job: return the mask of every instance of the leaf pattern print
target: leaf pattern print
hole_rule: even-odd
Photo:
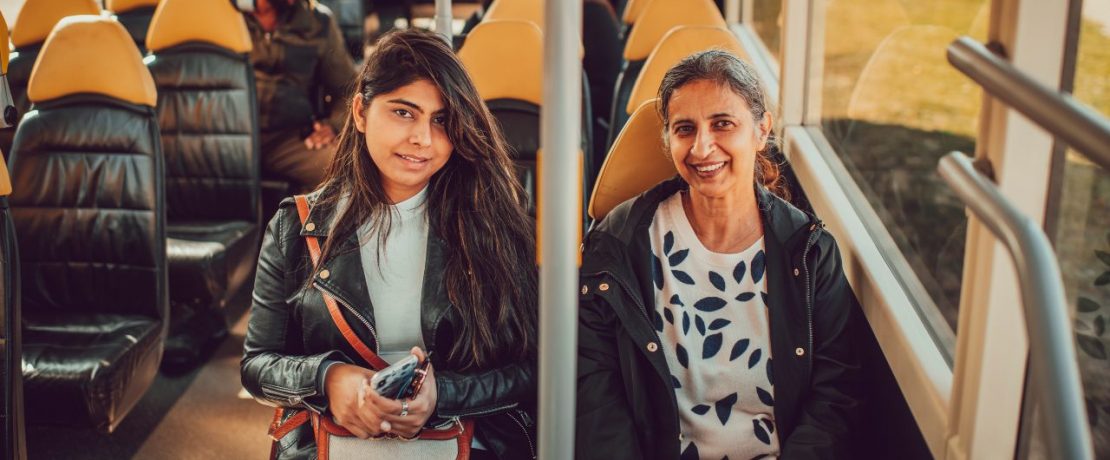
[[[682,387],[681,383],[679,379],[673,375],[671,375],[672,382],[673,388],[678,389]]]
[[[774,433],[775,430],[773,422],[772,423],[770,419],[762,418],[764,419],[760,419],[761,421],[764,425],[769,433]]]
[[[721,275],[713,271],[710,271],[708,276],[711,283],[714,287],[720,291],[724,292],[726,287],[725,280]]]
[[[756,389],[757,395],[760,401],[765,405],[774,407],[774,400],[772,395],[764,389],[757,387]]]
[[[762,353],[762,349],[756,349],[749,358],[748,364],[748,368],[751,369],[755,367],[760,360]]]
[[[737,393],[733,393],[718,401],[714,405],[715,411],[718,418],[722,425],[726,424],[732,412],[732,409],[738,399]]]
[[[685,284],[694,286],[695,282],[691,276],[685,272],[680,270],[672,270],[672,275],[679,281]]]
[[[695,326],[700,335],[704,336],[706,333],[706,326],[701,316],[695,314]]]
[[[720,351],[723,340],[723,336],[720,332],[707,337],[703,343],[702,355],[702,359],[709,359],[715,356]]]
[[[658,257],[652,254],[652,276],[655,287],[658,290],[663,288],[663,271],[661,263]]]
[[[675,240],[673,232],[668,231],[664,236],[664,253],[669,254],[673,248],[674,242]]]
[[[711,408],[710,406],[703,404],[699,404],[691,409],[691,411],[698,415],[705,415]]]
[[[668,308],[664,307],[663,312],[664,317],[668,323],[672,324],[673,325],[675,320],[673,312]]]
[[[747,302],[754,298],[756,293],[752,292],[743,292],[736,297],[736,300],[742,302]]]
[[[754,432],[755,437],[765,444],[769,445],[771,444],[770,437],[768,433],[761,424],[757,418],[752,420]]]
[[[668,262],[671,267],[675,267],[685,260],[689,253],[689,249],[684,249],[668,255]]]
[[[685,305],[681,300],[678,294],[675,294],[671,296],[670,302],[672,305],[685,306]]]
[[[730,356],[729,360],[733,361],[741,356],[748,348],[750,343],[750,339],[745,338],[736,342],[733,347]]]
[[[722,328],[726,326],[732,322],[726,319],[721,318],[712,321],[707,328],[710,330],[717,330]]]
[[[758,283],[762,280],[765,270],[765,253],[761,249],[754,257],[751,263],[751,267],[752,279],[754,283]]]
[[[700,455],[699,455],[697,447],[695,443],[691,442],[687,447],[682,453],[679,460],[700,460]]]
[[[683,331],[683,335],[684,335],[688,334],[690,326],[690,320],[689,315],[687,312],[683,312],[682,327]]]
[[[686,350],[681,344],[677,344],[676,349],[676,357],[678,361],[684,368],[688,368],[688,355]]]
[[[663,332],[664,328],[663,319],[658,310],[652,310],[652,321],[654,329],[658,332]]]
[[[719,310],[728,304],[725,300],[718,297],[705,297],[695,303],[694,307],[699,310],[705,312],[713,312]]]
[[[733,278],[737,283],[741,283],[746,272],[746,262],[742,259],[736,266],[733,271]]]

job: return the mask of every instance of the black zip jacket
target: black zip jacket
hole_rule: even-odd
[[[259,401],[269,405],[324,412],[328,400],[319,392],[318,371],[323,361],[332,360],[364,366],[354,349],[344,339],[329,314],[319,289],[325,290],[334,297],[351,328],[373,351],[378,347],[373,308],[366,285],[356,233],[351,233],[321,265],[329,274],[318,273],[313,281],[316,288],[304,289],[312,268],[304,235],[317,235],[323,248],[335,209],[314,206],[302,227],[292,198],[285,199],[266,230],[260,253],[241,368],[241,383]],[[500,459],[534,458],[536,386],[534,360],[511,362],[507,359],[480,371],[458,372],[462,365],[447,358],[463,319],[449,301],[443,284],[446,244],[433,235],[429,237],[420,315],[423,338],[436,370],[437,408],[428,426],[436,426],[456,418],[474,418],[477,437]],[[278,458],[315,458],[315,442],[308,424],[282,438],[277,448]],[[309,196],[309,203],[315,202],[316,194]]]
[[[649,228],[659,203],[688,185],[676,176],[614,209],[587,235],[584,248],[579,325],[576,456],[581,459],[678,459],[681,442],[676,400],[664,352],[649,316],[655,307],[651,272]],[[842,272],[841,259],[835,241],[818,220],[759,187],[756,192],[763,220],[770,316],[769,321],[775,391],[774,419],[782,458],[843,458],[849,456],[858,403],[857,380],[859,365],[852,332],[860,318],[858,304]]]

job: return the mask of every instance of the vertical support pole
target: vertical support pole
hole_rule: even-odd
[[[579,53],[581,39],[582,1],[545,1],[545,19],[543,103],[541,110],[541,136],[539,224],[541,228],[539,245],[541,260],[539,285],[540,299],[539,326],[539,458],[544,460],[573,459],[574,441],[576,383],[578,280],[578,259],[579,243],[575,237],[582,220],[581,203],[578,194],[568,192],[580,189],[581,107],[582,68]]]
[[[741,19],[741,0],[725,0],[725,9],[724,13],[726,22],[729,24],[739,23]]]
[[[453,19],[452,0],[435,0],[435,16],[434,20],[437,33],[443,36],[449,46],[453,46],[453,34],[452,25]]]

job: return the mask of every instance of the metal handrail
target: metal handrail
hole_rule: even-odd
[[[1012,107],[1093,161],[1105,170],[1110,171],[1110,120],[1095,111],[1076,101],[1069,95],[1058,92],[1039,83],[972,38],[965,36],[957,39],[947,49],[948,60],[956,68],[976,82],[993,97]]]
[[[443,36],[449,46],[453,46],[453,32],[452,28],[453,18],[452,0],[435,0],[435,12],[434,21],[437,33]]]
[[[1014,262],[1020,285],[1030,349],[1030,368],[1038,394],[1050,451],[1054,457],[1071,459],[1094,459],[1093,446],[1087,419],[1071,324],[1059,265],[1048,238],[1038,224],[1023,214],[1004,197],[993,184],[975,169],[970,158],[961,152],[951,152],[941,159],[938,169],[939,173],[959,197],[976,216],[1007,248]]]

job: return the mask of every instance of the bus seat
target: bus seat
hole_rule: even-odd
[[[106,10],[112,12],[116,18],[125,28],[132,37],[139,50],[144,53],[147,49],[145,43],[147,32],[152,20],[156,8],[160,0],[106,0]],[[198,24],[191,24],[193,28]]]
[[[606,147],[605,143],[609,138],[609,109],[612,105],[613,92],[621,67],[620,63],[622,46],[619,35],[618,21],[608,0],[585,0],[583,6],[583,42],[585,46],[583,67],[587,76],[591,102],[591,108],[598,108],[593,113],[593,144],[590,149],[594,154],[593,171],[600,169]]]
[[[35,62],[43,43],[57,22],[64,17],[75,15],[98,15],[100,11],[95,0],[27,0],[17,15],[17,20],[11,28],[11,36],[12,50],[7,71],[8,80],[18,117],[22,117],[29,108],[30,102],[27,98],[27,87]],[[0,130],[0,150],[10,155],[15,129]]]
[[[145,392],[156,375],[162,353],[168,304],[165,259],[163,160],[154,109],[157,97],[154,83],[127,31],[114,19],[97,16],[73,16],[62,19],[45,42],[29,83],[28,96],[33,105],[17,129],[11,156],[13,192],[11,197],[12,215],[20,241],[23,307],[23,372],[27,422],[91,426],[106,433],[114,430]]]
[[[620,36],[622,40],[622,44],[624,43],[632,26],[643,10],[645,5],[652,0],[627,0],[621,13],[621,25]]]
[[[613,104],[610,108],[610,141],[612,141],[626,121],[629,113],[625,109],[633,87],[647,59],[655,47],[671,29],[677,26],[707,26],[728,28],[720,12],[711,0],[650,0],[639,15],[636,23],[629,32],[623,55],[624,64],[614,92]]]
[[[4,427],[0,447],[3,451],[4,458],[15,459],[26,459],[26,446],[24,430],[24,413],[22,367],[22,344],[19,263],[18,248],[8,200],[12,190],[9,173],[5,163],[0,156],[0,300],[2,311],[0,318],[0,352],[3,369],[0,373],[4,392],[0,421]]]
[[[513,155],[519,178],[529,196],[529,211],[535,212],[537,150],[540,146],[540,111],[543,88],[543,37],[539,27],[529,21],[504,19],[492,20],[486,19],[472,30],[459,53],[460,58],[490,110],[500,124]],[[583,85],[583,125],[582,148],[585,153],[584,165],[593,165],[590,153],[588,89]],[[585,185],[591,183],[593,175],[588,167],[584,172],[584,191],[588,189]]]
[[[256,262],[260,230],[260,154],[254,77],[249,55],[252,43],[242,15],[227,0],[163,0],[156,10],[145,41],[151,51],[145,61],[158,89],[157,111],[165,162],[167,257],[170,285],[169,333],[163,365],[194,364],[199,358],[199,352],[227,333],[222,307],[244,285]]]
[[[666,72],[684,58],[701,51],[716,49],[727,51],[746,61],[750,61],[750,57],[733,34],[725,28],[710,26],[681,26],[672,29],[660,40],[646,61],[631,90],[628,101],[624,109],[627,114],[633,113],[643,102],[656,97],[661,83]]]
[[[483,21],[504,20],[523,20],[531,22],[537,26],[542,31],[545,24],[544,19],[544,0],[494,0],[484,14],[482,19]]]
[[[663,126],[656,107],[657,99],[652,99],[645,102],[633,113],[628,122],[615,141],[598,176],[588,208],[588,214],[595,221],[599,221],[615,207],[625,201],[636,196],[662,181],[674,176],[677,172],[664,147],[662,138]]]
[[[318,0],[316,1],[331,10],[338,26],[340,27],[348,51],[356,61],[361,61],[363,57],[363,48],[366,43],[364,28],[367,15],[366,8],[367,1],[361,0]]]

